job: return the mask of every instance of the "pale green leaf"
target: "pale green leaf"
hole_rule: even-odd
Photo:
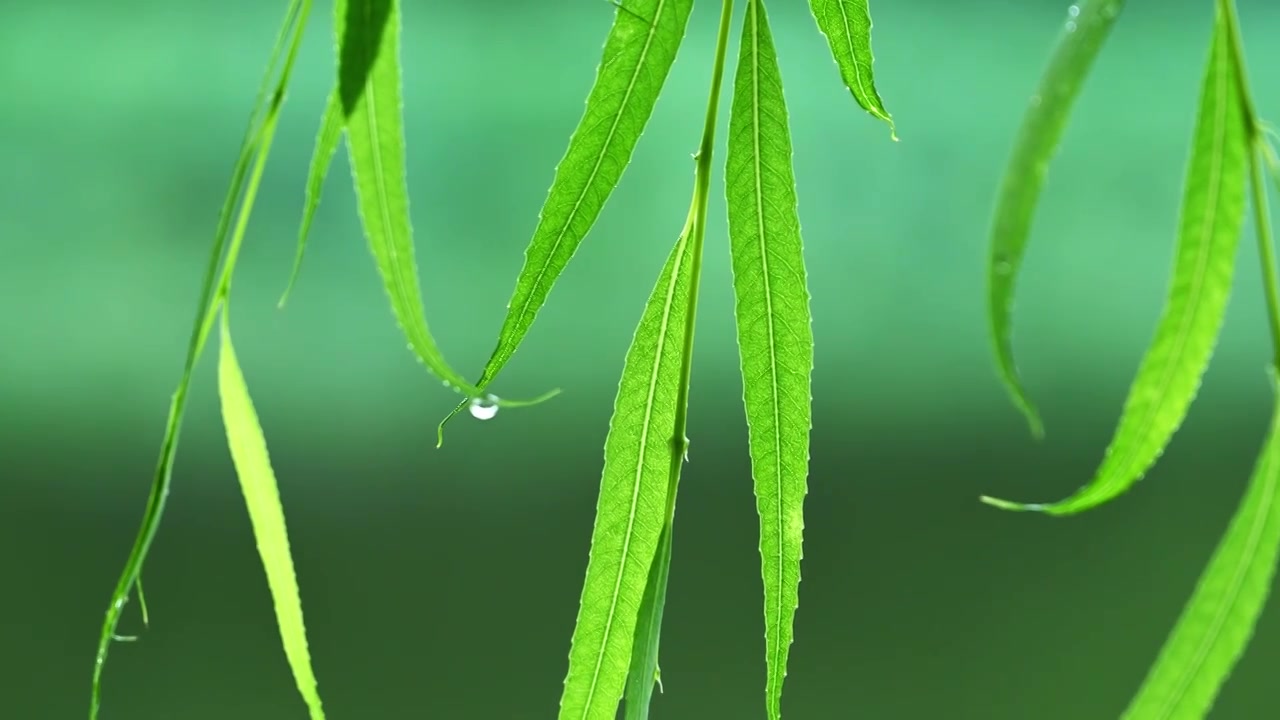
[[[337,93],[333,91],[328,97],[321,121],[306,182],[303,216],[300,227],[294,262],[285,290],[279,302],[281,308],[286,303],[299,275],[309,237],[309,232],[319,205],[328,170],[341,141],[344,124],[344,117],[341,102]]]
[[[1022,264],[1038,200],[1045,181],[1050,161],[1059,144],[1076,98],[1090,70],[1124,5],[1124,0],[1086,0],[1073,7],[1078,13],[1070,16],[1048,66],[1031,98],[1001,185],[992,223],[988,264],[988,314],[999,373],[1015,404],[1027,419],[1034,436],[1042,437],[1043,427],[1038,411],[1030,399],[1017,372],[1012,344],[1012,312],[1017,276]]]
[[[1219,691],[1243,653],[1268,598],[1280,547],[1280,408],[1278,404],[1264,448],[1256,466],[1248,490],[1181,615],[1145,681],[1123,716],[1123,720],[1199,720],[1207,715]]]
[[[820,32],[826,37],[844,83],[860,106],[873,116],[886,122],[889,126],[893,140],[897,139],[894,123],[877,91],[874,80],[871,38],[872,23],[867,0],[810,0],[810,7]]]
[[[485,388],[508,362],[528,332],[555,283],[590,230],[618,182],[651,115],[684,36],[693,0],[629,0],[617,10],[585,110],[557,170],[524,259],[496,346],[476,385]]]
[[[170,490],[179,437],[194,368],[202,353],[221,301],[225,296],[263,172],[277,121],[311,9],[311,0],[292,0],[288,7],[260,86],[219,216],[203,281],[181,377],[171,402],[156,469],[139,529],[111,598],[100,633],[92,678],[89,718],[95,720],[100,710],[102,677],[111,642],[120,638],[116,631],[133,587],[138,586],[141,601],[141,571],[160,524]]]
[[[307,705],[312,720],[323,720],[324,716],[308,649],[299,591],[289,547],[285,518],[265,439],[232,344],[227,308],[224,303],[220,331],[221,345],[218,368],[219,392],[228,442],[273,600],[277,623],[285,651],[299,691]]]
[[[673,466],[678,466],[683,453],[682,443],[675,442],[679,414],[683,414],[681,384],[688,347],[685,338],[699,248],[692,242],[696,208],[691,208],[689,218],[645,307],[624,364],[605,448],[605,459],[588,564],[560,707],[560,720],[614,720],[628,675],[637,621],[662,532],[667,521]]]
[[[792,150],[778,62],[762,1],[747,2],[729,128],[726,175],[729,229],[736,300],[736,319],[752,464],[759,515],[766,633],[767,668],[766,707],[769,718],[778,719],[799,589],[804,499],[807,489],[811,411],[810,376],[813,364],[813,340],[792,162]]]
[[[1073,514],[1100,505],[1129,489],[1154,463],[1180,425],[1196,393],[1220,330],[1231,287],[1236,253],[1243,220],[1248,142],[1248,130],[1228,25],[1218,17],[1204,79],[1183,196],[1175,264],[1165,307],[1154,337],[1132,385],[1111,444],[1093,480],[1070,497],[1050,505],[1026,505],[986,497],[983,501],[1008,509],[1039,510],[1057,515]]]

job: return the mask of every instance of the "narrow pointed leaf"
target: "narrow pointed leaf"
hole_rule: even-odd
[[[219,391],[228,442],[272,596],[278,626],[285,651],[299,691],[307,705],[312,720],[323,720],[324,715],[309,655],[299,591],[289,547],[285,517],[264,436],[232,344],[227,311],[224,304],[220,333],[221,346],[218,369]]]
[[[1245,649],[1268,597],[1280,546],[1280,408],[1278,404],[1264,448],[1256,466],[1248,490],[1182,614],[1142,686],[1123,716],[1123,720],[1198,720],[1207,716],[1219,691]]]
[[[729,229],[736,300],[736,319],[751,456],[759,516],[766,633],[767,671],[766,707],[769,718],[779,718],[782,690],[799,590],[804,498],[806,494],[811,420],[810,376],[813,363],[813,338],[792,165],[792,151],[779,68],[762,1],[749,1],[743,27],[729,129],[726,176]]]
[[[860,106],[873,116],[888,123],[893,139],[897,140],[894,123],[877,91],[874,80],[871,38],[872,23],[867,0],[810,0],[810,8],[820,31],[826,38],[844,83]]]
[[[1057,149],[1075,101],[1093,64],[1124,5],[1124,0],[1085,0],[1076,6],[1079,15],[1070,17],[1047,68],[1029,104],[1001,185],[992,223],[988,264],[988,314],[999,373],[1015,405],[1025,415],[1034,436],[1043,436],[1043,428],[1039,413],[1029,397],[1017,372],[1012,344],[1012,314],[1015,286],[1027,245],[1036,208],[1051,159]]]
[[[481,390],[466,380],[448,364],[430,332],[422,302],[410,219],[402,109],[400,46],[401,27],[400,0],[347,0],[344,8],[337,4],[335,22],[339,36],[339,93],[346,124],[346,140],[360,218],[395,317],[417,358],[447,385],[470,397],[481,397]],[[499,401],[499,405],[526,404],[531,401]]]
[[[1098,471],[1090,483],[1065,500],[1049,505],[1025,505],[985,497],[983,501],[1008,509],[1035,509],[1061,516],[1081,512],[1115,498],[1136,483],[1155,462],[1183,420],[1197,390],[1221,327],[1231,286],[1244,209],[1244,189],[1247,173],[1248,133],[1228,25],[1220,17],[1216,23],[1201,96],[1184,191],[1173,276],[1162,317],[1127,398],[1118,427]]]
[[[483,389],[497,376],[521,343],[554,284],[590,230],[618,182],[651,115],[684,36],[693,0],[629,0],[619,5],[583,115],[556,170],[552,185],[542,208],[494,350],[477,383]]]
[[[661,627],[664,614],[672,555],[673,525],[669,524],[663,530],[649,575],[638,615],[629,673],[626,685],[624,701],[624,720],[648,720],[654,687],[659,683],[659,655]]]
[[[311,226],[320,202],[325,181],[334,156],[341,142],[344,120],[341,102],[337,93],[333,92],[328,97],[321,121],[306,182],[303,216],[301,221],[295,258],[285,290],[278,304],[283,308],[297,280],[305,254]]]
[[[683,451],[674,442],[681,395],[680,388],[685,352],[685,330],[690,310],[690,288],[697,263],[692,233],[695,215],[691,208],[689,218],[647,302],[624,365],[605,447],[605,462],[592,537],[590,554],[559,712],[560,720],[614,720],[623,694],[632,655],[637,620],[667,514],[671,468]]]
[[[220,213],[202,283],[182,373],[171,402],[157,463],[140,526],[110,600],[100,633],[92,677],[89,718],[95,720],[100,712],[102,678],[111,642],[118,637],[117,628],[133,587],[137,588],[146,620],[145,604],[141,600],[141,571],[160,525],[172,484],[178,444],[193,372],[209,336],[223,290],[228,283],[267,158],[271,140],[310,13],[311,0],[293,0],[287,8],[251,113]],[[237,203],[241,208],[233,230]]]

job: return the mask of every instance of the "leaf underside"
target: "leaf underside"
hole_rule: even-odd
[[[726,191],[734,283],[736,321],[751,456],[759,516],[766,633],[767,670],[766,703],[769,718],[778,718],[798,593],[803,523],[802,509],[808,472],[813,338],[791,157],[792,152],[780,72],[762,1],[749,1],[742,32],[729,129],[726,170]]]
[[[299,590],[289,547],[285,517],[263,432],[232,344],[227,309],[224,303],[220,335],[220,354],[218,366],[219,393],[228,442],[270,589],[282,642],[299,691],[307,705],[312,720],[324,720],[324,715],[309,654]]]
[[[870,114],[888,124],[893,138],[897,140],[894,123],[877,91],[874,80],[871,38],[872,23],[867,0],[810,0],[810,7],[820,32],[826,37],[843,82],[859,105]]]
[[[1173,277],[1158,328],[1131,387],[1118,426],[1104,458],[1092,481],[1067,499],[1048,505],[1031,505],[984,498],[989,503],[1008,509],[1038,510],[1057,515],[1075,514],[1109,501],[1129,489],[1153,465],[1185,417],[1209,361],[1223,321],[1232,282],[1236,253],[1243,222],[1249,136],[1230,34],[1221,19],[1216,25],[1204,78],[1188,170],[1186,175]]]
[[[605,446],[605,459],[588,564],[560,707],[560,720],[614,720],[629,671],[637,620],[667,514],[671,467],[683,451],[673,443],[679,402],[684,340],[695,261],[691,239],[693,210],[649,298],[627,354]]]
[[[489,386],[522,342],[554,285],[595,222],[618,182],[650,117],[681,44],[693,2],[689,0],[628,0],[625,9],[619,8],[604,47],[602,59],[582,117],[559,164],[526,253],[495,348],[476,384],[481,388]]]
[[[1012,343],[1012,313],[1016,282],[1027,246],[1038,200],[1047,175],[1049,163],[1059,144],[1075,101],[1093,64],[1124,5],[1124,0],[1086,0],[1078,4],[1079,15],[1070,18],[1024,117],[1000,190],[992,223],[988,261],[988,316],[999,373],[1014,403],[1027,419],[1033,435],[1043,436],[1043,426],[1038,411],[1028,396],[1016,368]]]

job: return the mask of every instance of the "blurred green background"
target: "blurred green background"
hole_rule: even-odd
[[[1243,490],[1268,418],[1267,343],[1257,260],[1246,236],[1225,333],[1192,415],[1150,477],[1118,502],[1070,521],[1002,513],[978,504],[981,492],[1027,500],[1057,500],[1085,482],[1096,467],[1159,311],[1170,266],[1182,177],[1212,16],[1212,2],[1133,3],[1117,27],[1078,105],[1040,209],[1017,312],[1019,361],[1047,420],[1048,440],[1034,444],[996,381],[983,316],[983,255],[992,200],[1019,118],[1068,11],[1066,1],[875,2],[877,78],[902,142],[850,100],[803,1],[770,4],[791,115],[817,340],[812,460],[802,591],[784,707],[791,719],[1105,720],[1119,715],[1163,642]],[[306,168],[332,66],[327,3],[317,7],[239,273],[235,301],[238,345],[279,472],[322,693],[333,720],[553,718],[585,564],[607,425],[622,359],[645,298],[685,217],[719,4],[701,1],[662,99],[623,181],[495,391],[518,397],[561,386],[560,399],[481,423],[462,416],[436,451],[434,424],[455,402],[405,351],[361,237],[343,157],[334,165],[299,287],[285,311],[275,309],[291,260]],[[170,395],[177,381],[210,235],[250,104],[285,2],[8,2],[0,11],[0,293],[0,639],[0,718],[42,720],[84,717],[98,626],[145,501]],[[429,319],[451,362],[472,375],[488,356],[553,170],[579,117],[613,13],[607,2],[410,1],[405,8],[406,109],[413,210]],[[209,359],[198,374],[167,516],[145,574],[152,624],[139,643],[114,645],[107,671],[103,720],[304,718],[274,627],[269,596],[225,448]],[[757,529],[736,360],[722,194],[716,177],[692,399],[692,460],[683,478],[656,719],[762,718],[764,665]],[[1212,713],[1223,720],[1274,717],[1280,614],[1270,611]],[[1280,46],[1263,42],[1280,28],[1280,7],[1264,0],[1239,2],[1261,112],[1280,116]],[[121,632],[143,631],[133,604]]]

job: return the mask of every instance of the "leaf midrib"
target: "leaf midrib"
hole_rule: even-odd
[[[668,0],[659,0],[643,46],[628,83],[618,110],[614,115],[613,120],[590,173],[559,231],[548,254],[547,259],[542,265],[530,288],[537,288],[541,283],[557,251],[577,216],[583,201],[590,189],[616,136],[616,132],[621,118],[625,112],[648,53],[657,34],[663,12]],[[521,304],[514,326],[518,326],[524,322],[533,301],[532,289]]]
[[[655,349],[639,442],[640,449],[637,460],[626,531],[624,535],[622,552],[599,649],[596,655],[596,661],[581,717],[586,720],[590,712],[595,692],[598,686],[602,664],[616,614],[622,579],[629,562],[629,547],[632,539],[642,478],[649,450],[647,444],[654,408],[658,377],[663,366],[662,357],[670,322],[670,317],[679,274],[688,245],[688,234],[684,233],[679,241],[680,247],[669,281]]]

